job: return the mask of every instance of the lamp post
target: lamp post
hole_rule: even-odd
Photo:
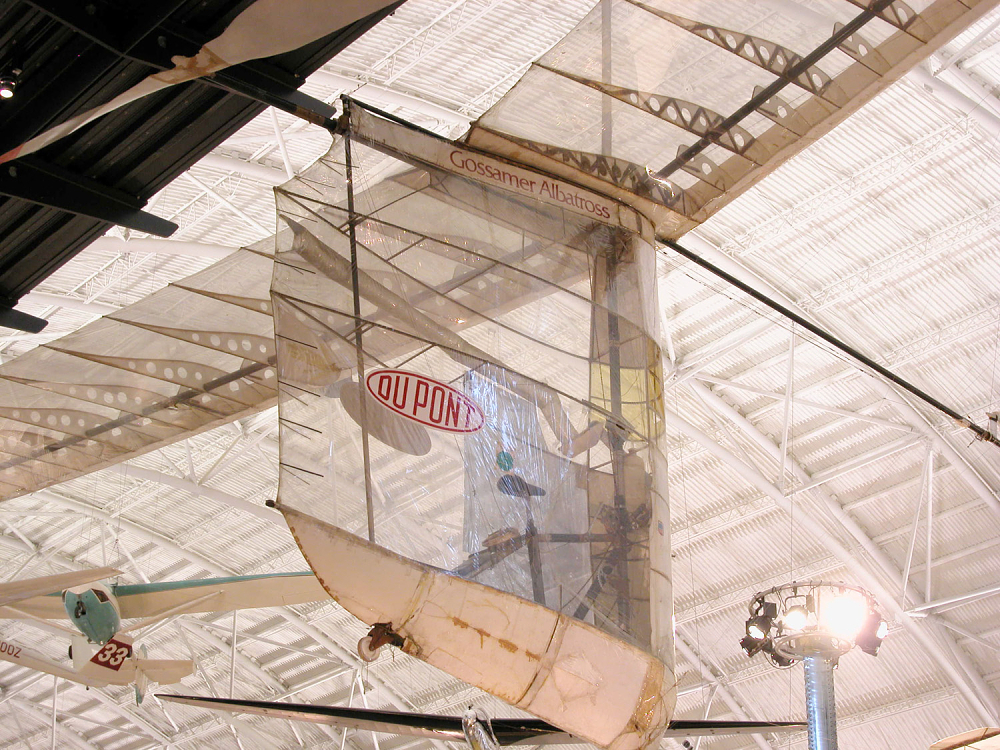
[[[878,611],[874,597],[863,588],[839,583],[808,581],[780,585],[755,595],[749,605],[749,616],[741,646],[749,657],[762,652],[775,667],[787,668],[799,661],[804,662],[809,744],[810,750],[837,750],[837,741],[833,673],[839,659],[856,646],[875,657],[887,630],[887,624]]]

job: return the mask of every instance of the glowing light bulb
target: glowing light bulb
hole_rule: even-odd
[[[784,630],[799,631],[803,630],[806,626],[808,622],[808,616],[804,607],[798,606],[793,606],[786,611],[782,619],[782,625]]]
[[[880,640],[884,639],[887,634],[888,630],[888,625],[886,621],[882,620],[879,624],[876,633],[876,637]]]
[[[821,623],[826,630],[837,636],[846,640],[853,640],[858,634],[865,623],[868,610],[865,602],[856,596],[843,595],[824,600],[821,612]]]
[[[19,75],[22,72],[18,69],[12,69],[8,68],[0,71],[0,98],[5,99],[9,99],[14,97]]]

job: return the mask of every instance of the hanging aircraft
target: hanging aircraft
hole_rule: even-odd
[[[572,33],[556,45],[459,141],[448,141],[348,99],[340,121],[286,106],[337,133],[331,152],[276,192],[280,221],[269,302],[233,295],[227,286],[200,295],[239,308],[274,312],[276,360],[252,337],[205,336],[163,321],[145,326],[151,336],[179,340],[199,363],[124,354],[136,339],[93,351],[51,348],[44,356],[94,362],[93,372],[116,372],[114,390],[141,389],[151,406],[113,419],[129,428],[108,434],[97,425],[66,436],[75,464],[52,469],[39,452],[63,423],[54,409],[44,433],[21,408],[0,410],[27,438],[14,441],[2,478],[10,495],[160,439],[177,425],[138,417],[149,413],[174,418],[178,400],[161,393],[178,387],[231,416],[279,393],[280,480],[277,505],[323,589],[372,630],[358,650],[371,658],[389,644],[538,717],[533,738],[548,733],[614,750],[647,748],[677,729],[662,358],[656,329],[655,242],[679,237],[827,130],[996,4],[933,1],[922,14],[890,0],[833,3],[830,17],[806,8],[793,39],[767,9],[744,5],[738,18],[719,17],[718,2],[691,2],[683,18],[661,3],[603,0]],[[79,407],[75,385],[42,383],[10,377],[9,393],[55,392],[64,410]],[[177,62],[178,81],[217,70],[213,50]],[[231,43],[246,60],[260,49],[254,28],[238,15]],[[470,746],[487,748],[501,741],[478,714],[464,718]],[[277,15],[306,4],[258,0],[243,13]],[[682,726],[688,734],[749,729],[706,720]],[[693,60],[716,73],[701,80],[677,79]],[[0,158],[13,158],[60,135],[53,131]],[[388,717],[352,714],[347,721],[389,724]],[[431,724],[436,717],[403,716],[393,724]]]
[[[12,641],[0,641],[0,659],[90,686],[136,684],[139,701],[147,683],[172,684],[191,673],[194,664],[188,660],[148,660],[134,648],[131,632],[173,615],[300,604],[330,598],[312,573],[286,573],[142,584],[115,584],[102,581],[121,572],[113,568],[99,568],[0,584],[0,617],[31,620],[45,629],[69,635],[73,641],[69,651],[74,667],[70,669]],[[49,622],[67,617],[75,630]],[[123,628],[122,620],[139,620]]]
[[[65,628],[59,628],[72,637],[73,643],[70,649],[72,667],[65,666],[11,640],[0,640],[0,659],[37,671],[43,672],[91,687],[102,687],[110,685],[135,685],[137,702],[141,702],[148,682],[155,682],[163,685],[176,683],[193,671],[193,663],[189,660],[150,660],[134,648],[132,637],[112,632],[99,643],[91,643],[81,633]],[[33,619],[38,617],[16,608],[28,604],[48,604],[47,600],[59,603],[58,594],[72,587],[82,595],[85,588],[105,594],[107,588],[95,582],[120,572],[112,568],[99,568],[0,584],[0,613]],[[84,623],[85,612],[76,622]]]

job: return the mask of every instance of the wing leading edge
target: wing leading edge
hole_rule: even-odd
[[[929,750],[959,750],[964,747],[973,750],[1000,750],[1000,728],[994,727],[986,727],[969,731],[943,739],[932,745]]]
[[[157,698],[203,708],[324,724],[343,728],[452,741],[463,740],[462,717],[302,704],[161,694]],[[500,719],[491,720],[493,732],[501,745],[580,744],[586,742],[540,719]],[[706,736],[726,734],[752,734],[806,729],[806,724],[797,722],[775,722],[678,720],[671,722],[664,735],[675,737]]]

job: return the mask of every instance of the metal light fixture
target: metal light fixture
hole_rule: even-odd
[[[12,99],[15,93],[21,70],[16,68],[5,68],[0,74],[0,99]]]
[[[833,750],[837,748],[833,676],[838,660],[856,646],[866,653],[875,656],[887,632],[887,624],[877,609],[877,603],[870,593],[860,587],[819,581],[808,581],[782,585],[756,594],[750,604],[745,636],[739,643],[749,657],[762,652],[775,667],[786,668],[800,661],[804,662],[810,750]]]

